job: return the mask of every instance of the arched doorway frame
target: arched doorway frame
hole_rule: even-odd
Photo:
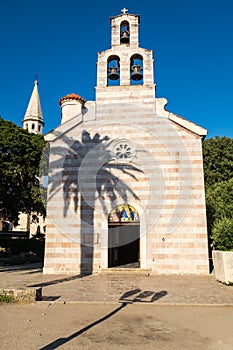
[[[146,244],[147,240],[146,221],[146,214],[144,208],[137,202],[133,200],[128,200],[125,204],[129,205],[133,207],[137,210],[139,216],[140,224],[140,268],[147,268],[146,259]],[[108,226],[109,222],[108,221],[108,217],[112,210],[119,205],[122,205],[122,200],[119,200],[114,203],[114,207],[110,206],[108,206],[108,215],[103,215],[102,220],[102,229],[101,252],[101,267],[104,268],[108,268]]]

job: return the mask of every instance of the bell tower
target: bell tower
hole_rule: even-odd
[[[38,81],[37,78],[34,82],[34,86],[28,105],[24,118],[22,122],[23,124],[23,128],[27,130],[32,133],[38,134],[42,134],[43,133],[43,129],[44,123],[43,117],[40,100],[38,88]]]
[[[151,50],[144,49],[139,46],[139,33],[140,15],[129,14],[127,9],[123,8],[122,14],[110,18],[111,30],[111,49],[98,53],[96,99],[97,104],[124,103],[138,103],[155,111],[155,92],[153,58],[153,54]]]

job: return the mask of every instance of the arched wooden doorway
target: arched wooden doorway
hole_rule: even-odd
[[[113,209],[109,215],[108,222],[108,267],[131,268],[140,268],[140,222],[138,213],[136,209],[130,205],[119,205]]]

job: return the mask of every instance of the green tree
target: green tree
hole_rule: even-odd
[[[233,239],[231,238],[232,226],[229,222],[233,222],[233,139],[225,137],[215,136],[217,137],[208,139],[203,142],[203,150],[204,170],[206,195],[207,215],[207,221],[209,237],[210,237],[216,241],[218,248],[223,249],[224,243],[227,250],[232,245]],[[228,229],[229,234],[225,234]]]
[[[233,178],[229,179],[231,180],[226,181],[218,182],[206,188],[206,200],[208,213],[208,218],[210,226],[210,232],[213,225],[216,220],[220,220],[221,218],[226,217],[233,220]]]
[[[0,217],[5,217],[17,224],[19,212],[30,213],[33,211],[45,215],[45,210],[40,193],[39,175],[40,163],[41,158],[45,144],[43,136],[41,135],[32,134],[9,121],[5,121],[0,117]]]
[[[212,185],[218,182],[227,181],[233,177],[233,138],[215,136],[217,137],[204,140],[203,145],[204,172],[206,189],[208,189]]]
[[[215,220],[212,231],[212,236],[211,236],[215,243],[218,249],[226,251],[233,250],[233,220],[226,217],[223,217],[223,218]]]

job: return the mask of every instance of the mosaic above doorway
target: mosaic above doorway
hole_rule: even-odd
[[[109,221],[110,223],[121,222],[139,222],[139,216],[137,211],[133,206],[127,205],[119,205],[112,210],[109,216]]]

